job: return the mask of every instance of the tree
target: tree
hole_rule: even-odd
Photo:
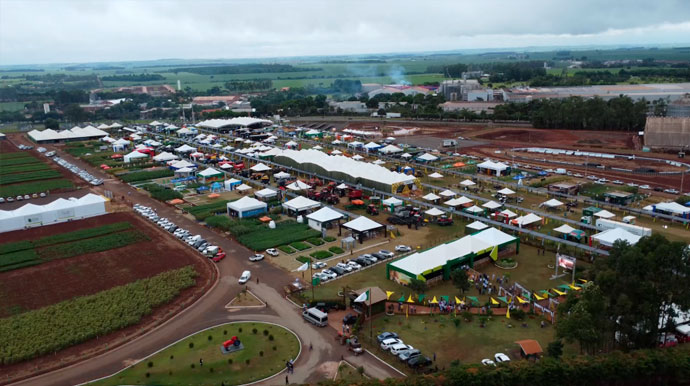
[[[70,122],[75,123],[79,123],[85,121],[87,117],[86,111],[77,104],[70,104],[65,108],[64,113],[66,119]]]
[[[558,308],[559,320],[556,326],[557,337],[562,338],[569,342],[578,341],[581,351],[585,351],[589,354],[594,354],[600,351],[605,345],[610,331],[612,331],[610,321],[608,317],[607,303],[604,295],[598,286],[591,285],[582,291],[582,295],[578,301],[570,304],[566,303]]]
[[[547,347],[547,355],[556,359],[560,358],[563,352],[563,346],[564,348],[563,342],[559,339],[558,339],[549,343]]]
[[[409,288],[416,293],[421,294],[427,291],[427,285],[425,281],[420,280],[413,278],[412,277],[409,284]]]
[[[471,285],[466,270],[460,269],[456,269],[451,272],[450,277],[452,282],[454,286],[464,294],[464,292],[470,289]]]
[[[58,130],[59,128],[59,123],[57,120],[50,118],[44,121],[45,128],[48,129]]]

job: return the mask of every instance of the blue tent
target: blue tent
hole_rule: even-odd
[[[197,187],[196,191],[198,192],[196,193],[201,193],[209,190],[209,187],[207,186],[199,186],[200,187]]]
[[[520,180],[526,177],[523,175],[517,175],[515,176],[511,179],[516,180]]]
[[[223,185],[218,182],[214,182],[211,186],[211,191],[214,192],[219,192],[222,190],[223,186]]]

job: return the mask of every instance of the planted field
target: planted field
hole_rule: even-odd
[[[21,182],[25,182],[48,179],[58,178],[62,177],[61,173],[57,171],[53,170],[40,170],[38,171],[31,171],[22,173],[6,174],[0,175],[0,185],[7,185]]]
[[[166,187],[156,184],[146,184],[141,187],[145,190],[150,193],[152,198],[162,201],[167,201],[175,199],[180,199],[184,196],[179,192]]]
[[[293,333],[280,326],[256,322],[238,322],[219,326],[200,332],[173,345],[116,375],[94,383],[94,385],[141,385],[145,384],[168,385],[234,385],[247,384],[270,376],[284,369],[286,361],[296,358],[300,350],[300,343]],[[237,336],[244,345],[244,349],[224,356],[218,347],[233,336]],[[267,383],[279,384],[280,380],[274,378]],[[203,358],[203,366],[199,366],[199,358]]]
[[[195,206],[187,206],[182,208],[193,215],[196,219],[200,221],[204,220],[209,217],[215,215],[219,213],[226,213],[228,200],[220,200],[212,203],[203,205]]]
[[[127,183],[143,181],[167,177],[171,177],[175,174],[172,170],[168,169],[158,169],[160,170],[142,171],[132,172],[124,174],[118,175],[118,176],[122,181]]]
[[[3,175],[17,173],[27,172],[31,171],[50,170],[50,168],[48,165],[41,163],[27,163],[29,164],[24,164],[9,166],[5,166],[0,169],[0,175]]]
[[[74,188],[74,184],[69,180],[62,178],[48,180],[16,184],[4,186],[0,186],[0,197],[13,196],[45,192],[61,189],[65,189]]]
[[[13,154],[26,154],[26,156],[16,157],[18,156],[7,158],[0,158],[0,167],[5,168],[3,167],[12,166],[22,165],[29,164],[37,164],[41,163],[41,161],[27,153],[10,153]]]
[[[255,250],[263,250],[281,245],[292,243],[291,245],[294,249],[294,242],[303,240],[314,237],[319,236],[320,232],[310,228],[305,224],[301,224],[294,222],[286,222],[277,223],[276,229],[270,229],[266,226],[262,224],[262,229],[237,237],[238,241],[249,248]]]
[[[169,302],[184,289],[195,285],[196,271],[189,266],[180,269],[166,272],[153,277],[103,291],[93,295],[80,297],[8,318],[0,319],[0,334],[3,338],[3,343],[0,347],[0,363],[5,364],[14,363],[50,353],[137,323],[146,315],[150,314],[155,307]]]

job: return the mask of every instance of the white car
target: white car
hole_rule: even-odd
[[[244,284],[248,282],[250,280],[251,276],[251,275],[250,271],[246,270],[247,271],[244,271],[239,279],[239,284]]]
[[[640,185],[639,187],[640,189],[651,190],[651,187],[650,186],[645,184],[646,185]]]
[[[616,180],[612,181],[612,183],[618,185],[622,185],[623,183],[624,182],[619,180]]]
[[[318,269],[326,267],[328,265],[324,262],[320,262],[320,261],[318,262],[314,262],[312,265],[312,269]]]
[[[583,175],[579,173],[575,173],[574,175],[573,173],[573,176],[579,178],[583,177]]]
[[[356,262],[351,260],[347,262],[347,265],[353,268],[353,270],[358,270],[362,268],[362,266]]]
[[[323,282],[330,280],[330,278],[328,275],[318,272],[313,274],[313,278],[318,278]]]
[[[404,253],[405,252],[409,252],[412,250],[411,247],[410,247],[406,245],[398,245],[395,247],[395,251],[398,252]]]
[[[255,254],[249,257],[249,261],[256,262],[256,261],[260,261],[264,259],[264,255],[262,254]]]
[[[267,254],[275,257],[276,256],[280,255],[279,254],[278,250],[274,249],[275,248],[270,248],[265,251],[266,253]]]
[[[414,348],[413,346],[400,343],[401,344],[397,344],[390,347],[390,353],[397,356],[398,355],[408,350],[413,350]]]
[[[327,269],[324,270],[320,272],[329,278],[329,280],[337,278],[338,275],[331,271]]]
[[[346,271],[347,272],[352,272],[353,269],[354,268],[346,264],[342,263],[337,263],[336,266]]]
[[[402,340],[395,338],[391,338],[384,340],[380,345],[381,349],[382,349],[386,351],[390,349],[392,347],[399,344],[402,344],[403,342]]]
[[[495,362],[494,361],[487,358],[488,359],[484,359],[480,362],[485,366],[496,366]]]
[[[37,147],[37,151],[40,153],[42,153],[47,152],[45,151],[48,150],[43,147],[39,147],[38,149]]]
[[[495,356],[495,361],[498,363],[510,362],[510,358],[505,354],[501,353],[496,353]]]
[[[387,250],[379,250],[378,253],[387,257],[387,258],[391,258],[394,257],[394,253]]]

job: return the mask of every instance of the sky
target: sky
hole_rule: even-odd
[[[0,0],[0,64],[72,63],[145,60],[166,58],[215,59],[262,58],[320,55],[334,55],[523,47],[603,45],[687,45],[690,41],[690,0],[453,0],[449,1],[367,0],[241,0],[237,1],[199,0],[190,1],[164,0]]]

